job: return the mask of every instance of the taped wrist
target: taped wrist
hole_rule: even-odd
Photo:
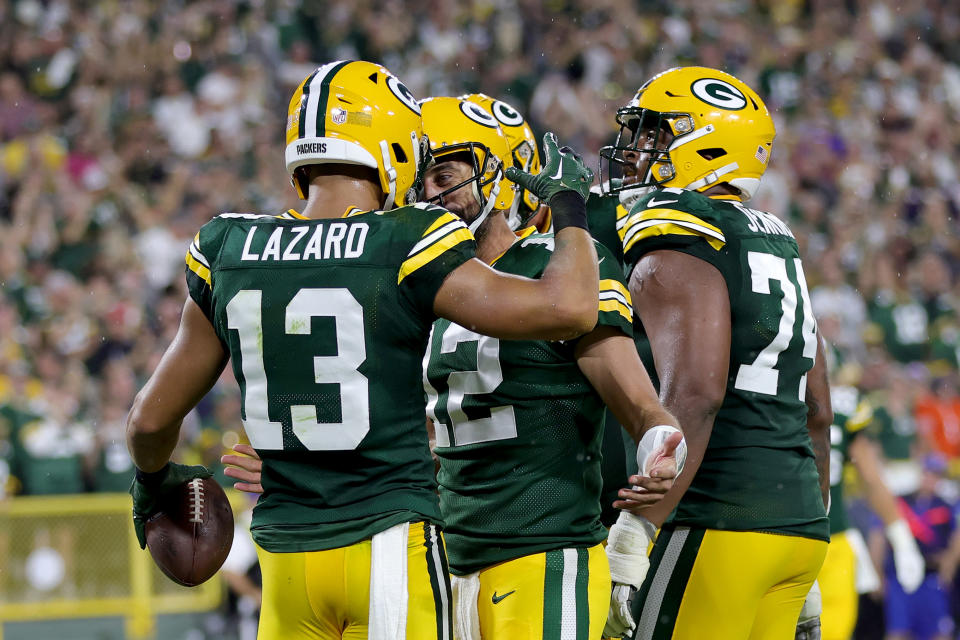
[[[166,478],[168,476],[170,469],[170,464],[166,463],[160,470],[153,472],[145,472],[137,468],[135,473],[137,482],[150,489],[158,487]]]
[[[559,191],[549,201],[555,234],[568,227],[577,227],[589,231],[587,222],[585,200],[578,192],[570,190]]]
[[[656,535],[656,526],[645,518],[626,512],[621,512],[616,523],[611,527],[608,538],[606,552],[610,567],[611,580],[616,583],[628,584],[638,589],[646,574],[649,563],[647,556],[647,548]]]
[[[650,455],[662,446],[665,440],[674,433],[680,433],[679,429],[670,425],[657,425],[647,430],[643,435],[638,445],[637,452],[637,463],[641,476],[648,476],[647,462]],[[683,469],[687,455],[687,446],[684,438],[677,447],[675,453],[677,464],[677,475],[679,476]]]

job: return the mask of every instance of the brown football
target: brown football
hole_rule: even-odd
[[[192,480],[181,485],[167,500],[160,511],[147,521],[145,527],[147,545],[156,564],[172,581],[185,586],[197,586],[215,574],[223,564],[231,548],[234,532],[234,523],[232,509],[224,491],[212,478]]]

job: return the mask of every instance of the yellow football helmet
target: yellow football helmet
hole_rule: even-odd
[[[444,196],[470,183],[474,191],[474,195],[481,206],[481,212],[469,226],[474,231],[493,209],[510,211],[515,198],[514,184],[504,177],[505,168],[511,160],[510,148],[502,130],[493,115],[475,103],[457,97],[438,97],[427,99],[421,102],[424,130],[429,141],[433,159],[439,162],[447,155],[467,152],[473,163],[474,172],[471,178],[445,191],[434,198],[442,205]]]
[[[616,143],[601,150],[601,182],[609,193],[640,187],[673,187],[701,192],[718,183],[727,183],[739,190],[743,201],[754,195],[768,164],[776,131],[770,113],[757,93],[737,78],[719,70],[702,67],[677,67],[661,73],[647,81],[628,104],[617,111],[616,118],[621,127]],[[622,186],[610,186],[610,164],[623,165],[632,160],[633,155],[646,162],[637,168],[638,181]],[[604,164],[607,168],[605,183]]]
[[[293,185],[302,199],[306,198],[307,186],[297,169],[302,166],[326,163],[357,164],[377,170],[386,200],[383,208],[389,209],[418,201],[419,173],[430,157],[423,130],[419,104],[400,80],[381,65],[363,61],[336,61],[321,66],[298,86],[289,103],[286,136],[285,162]]]
[[[493,115],[500,125],[511,149],[513,166],[536,176],[542,169],[536,139],[531,128],[520,113],[509,104],[481,93],[463,95],[462,98],[478,104]],[[515,200],[510,217],[512,227],[518,228],[538,209],[540,202],[536,195],[529,191],[517,187],[523,196]]]

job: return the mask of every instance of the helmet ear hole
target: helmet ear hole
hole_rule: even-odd
[[[409,161],[404,150],[402,146],[398,143],[394,142],[391,146],[392,149],[397,162],[400,163],[405,163]]]

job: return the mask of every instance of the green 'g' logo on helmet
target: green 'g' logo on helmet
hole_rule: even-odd
[[[747,105],[747,99],[741,91],[729,83],[716,78],[701,78],[692,83],[691,90],[698,99],[712,106],[727,110],[741,110]]]

